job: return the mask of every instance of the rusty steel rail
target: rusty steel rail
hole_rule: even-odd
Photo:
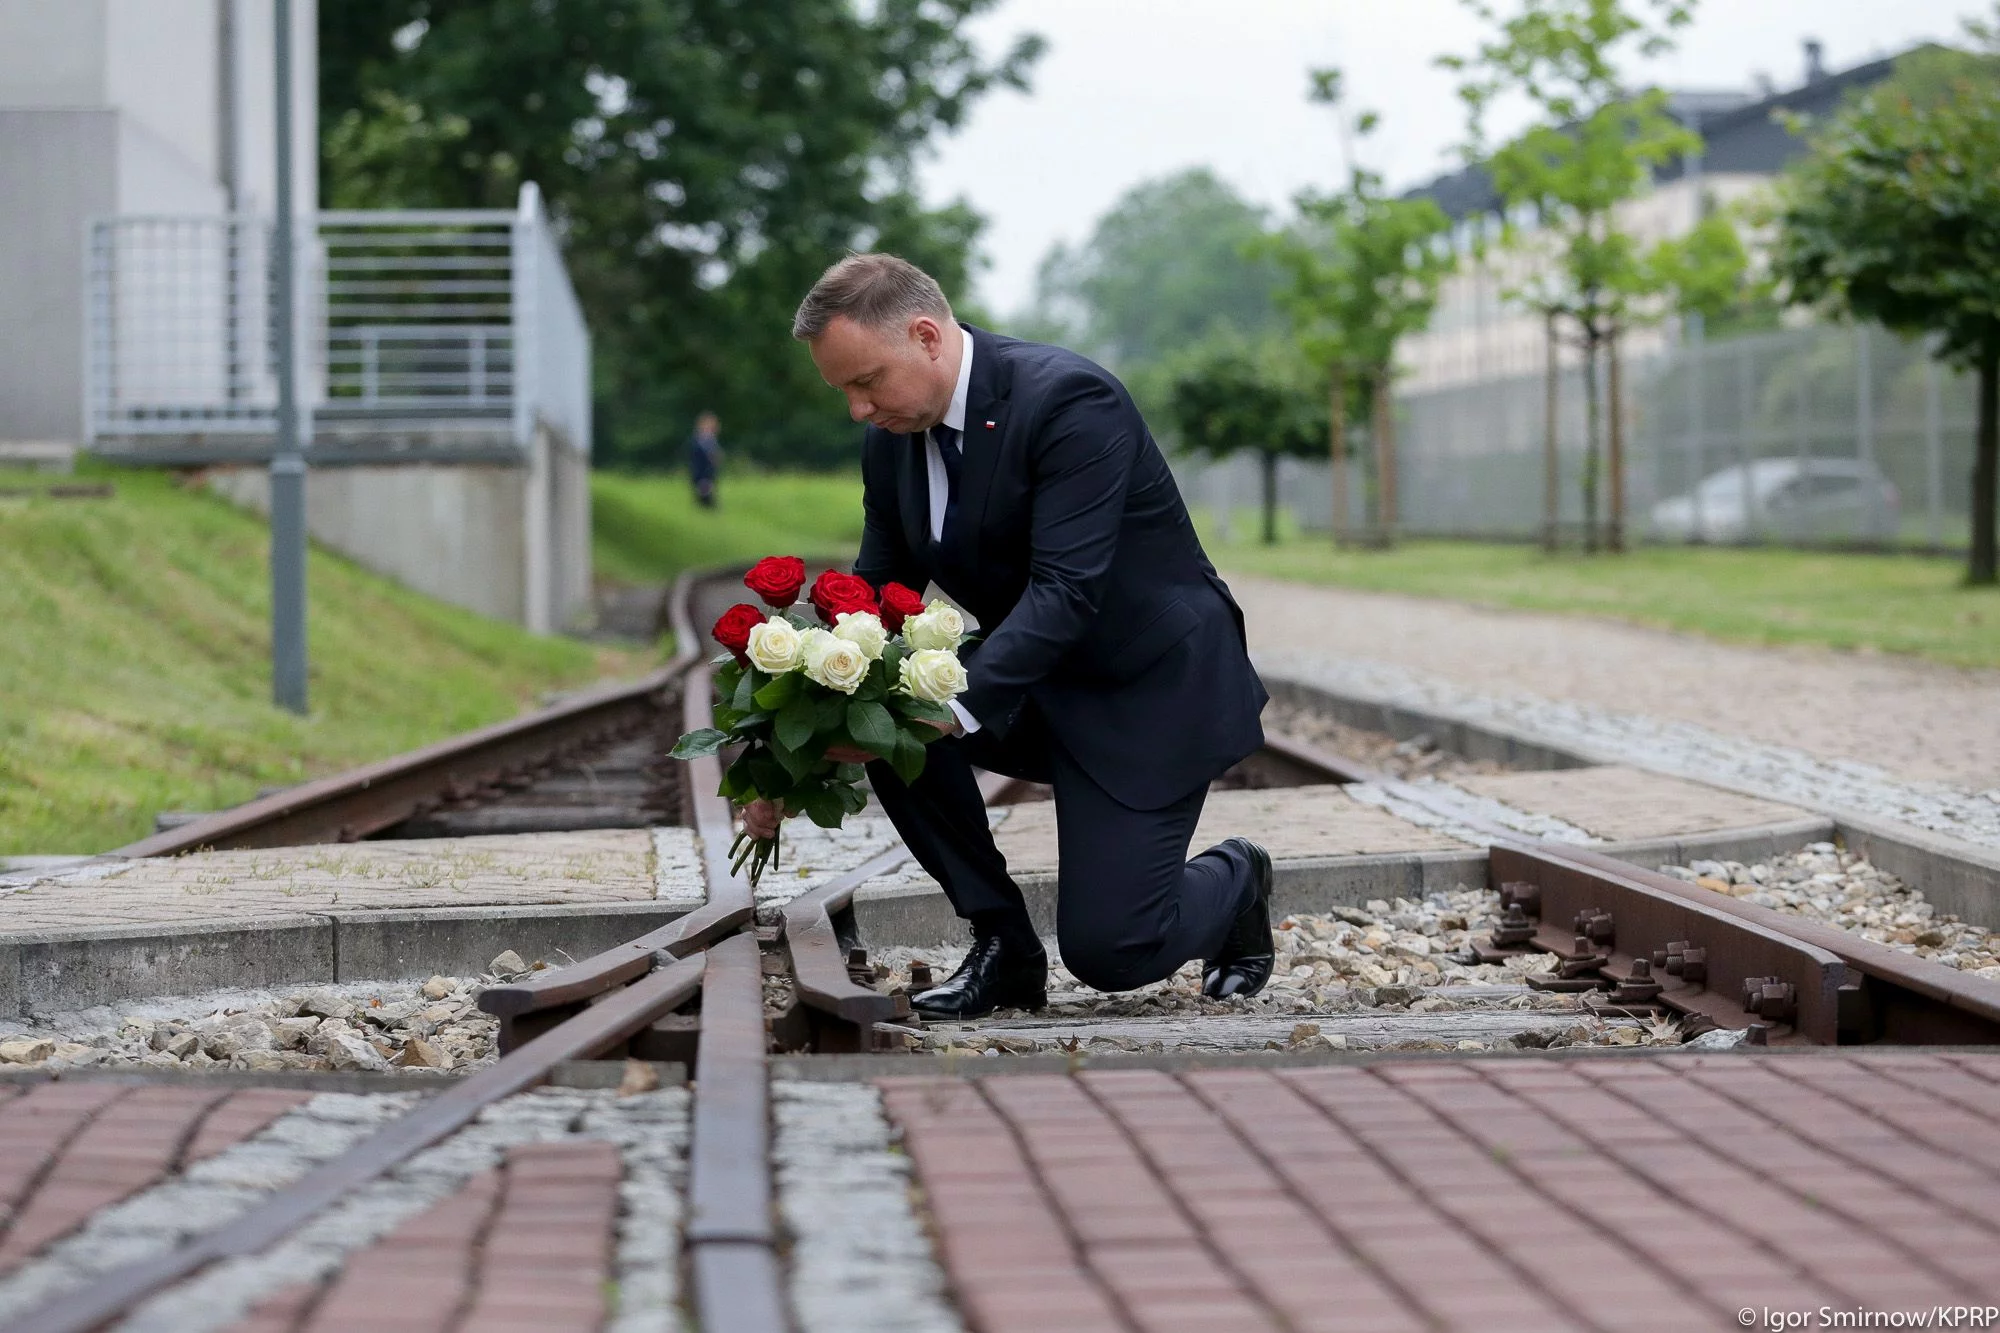
[[[670,602],[676,610],[677,655],[669,663],[636,682],[604,686],[525,716],[464,733],[422,748],[273,793],[116,849],[110,855],[131,858],[170,856],[192,851],[286,846],[355,841],[433,809],[453,796],[631,733],[653,719],[700,657],[699,642],[684,608],[699,581],[717,576],[683,573],[674,586]]]
[[[703,987],[706,959],[698,955],[651,974],[429,1100],[233,1220],[167,1253],[95,1275],[89,1284],[30,1313],[9,1326],[9,1333],[86,1333],[127,1312],[161,1290],[212,1263],[259,1253],[338,1199],[471,1122],[482,1110],[505,1098],[539,1085],[561,1061],[592,1058],[616,1049],[655,1020],[688,1002]]]
[[[500,1018],[499,1044],[502,1054],[578,1011],[597,996],[647,973],[661,956],[682,957],[702,950],[749,924],[755,913],[748,880],[731,874],[727,850],[732,834],[732,818],[727,801],[717,795],[721,765],[713,755],[690,762],[688,777],[696,831],[702,845],[708,900],[703,906],[662,927],[567,966],[524,981],[490,988],[479,997],[480,1008]],[[690,731],[707,725],[712,717],[708,665],[695,663],[683,672],[683,725]],[[673,607],[679,635],[688,609],[678,597]]]
[[[1477,832],[1489,845],[1489,880],[1501,893],[1505,916],[1481,955],[1494,960],[1512,951],[1539,950],[1558,956],[1558,974],[1544,986],[1585,991],[1602,1007],[1624,1011],[1667,1010],[1721,1026],[1748,1029],[1775,1043],[2000,1044],[2000,984],[1919,959],[1842,930],[1750,904],[1572,844],[1527,839],[1440,803],[1427,790],[1296,739],[1267,736],[1267,747],[1291,763],[1316,767],[1334,781],[1365,782]]]

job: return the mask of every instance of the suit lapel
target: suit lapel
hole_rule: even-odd
[[[929,480],[925,445],[921,435],[896,436],[901,442],[899,466],[897,472],[898,508],[908,549],[922,562],[928,566],[930,549]]]
[[[1008,377],[1002,360],[999,341],[994,335],[970,325],[963,325],[973,344],[974,358],[968,389],[959,500],[959,520],[953,535],[952,547],[962,565],[976,562],[978,544],[977,536],[992,488],[1006,422]]]

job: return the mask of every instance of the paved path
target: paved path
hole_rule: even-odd
[[[1478,608],[1452,602],[1293,584],[1236,575],[1229,582],[1246,612],[1253,651],[1345,658],[1409,668],[1487,694],[1524,694],[1691,724],[1829,759],[1862,761],[1906,780],[1947,782],[1977,790],[2000,787],[2000,672],[1953,669],[1900,658],[1793,649],[1743,647],[1589,618]]]
[[[1991,1259],[2000,1247],[2000,1061],[1990,1055],[1417,1061],[1299,1070],[1120,1071],[885,1081],[885,1104],[903,1131],[966,1322],[979,1333],[1172,1333],[1213,1328],[1367,1333],[1409,1330],[1712,1330],[1739,1326],[1739,1310],[1916,1309],[1995,1302],[2000,1288]]]

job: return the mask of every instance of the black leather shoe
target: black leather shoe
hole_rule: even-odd
[[[1001,1008],[1041,1009],[1046,1006],[1047,956],[1039,941],[1018,941],[996,934],[978,935],[960,968],[948,980],[911,998],[912,1009],[921,1017],[950,1020],[979,1017]]]
[[[1255,995],[1267,984],[1275,964],[1270,904],[1272,885],[1272,863],[1267,850],[1257,843],[1240,837],[1228,839],[1220,846],[1234,846],[1251,862],[1253,898],[1238,914],[1225,937],[1216,957],[1204,961],[1203,994],[1212,1000]]]

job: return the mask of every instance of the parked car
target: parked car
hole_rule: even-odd
[[[1763,538],[1775,540],[1892,540],[1900,528],[1900,494],[1873,463],[1844,459],[1761,459],[1746,466],[1738,464],[1705,477],[1694,491],[1660,501],[1649,510],[1652,536],[1669,541],[1735,542]]]

